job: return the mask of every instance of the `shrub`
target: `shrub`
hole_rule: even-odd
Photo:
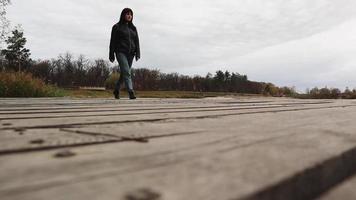
[[[47,85],[40,79],[36,78],[33,78],[31,74],[20,72],[0,72],[0,97],[47,97],[60,96],[64,96],[64,92],[56,87]]]
[[[119,73],[112,73],[105,81],[105,88],[108,89],[114,89],[116,83],[119,79],[120,75]]]

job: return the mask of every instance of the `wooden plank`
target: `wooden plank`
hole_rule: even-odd
[[[62,107],[30,107],[32,108],[24,107],[19,107],[11,109],[9,108],[6,109],[2,108],[0,110],[0,114],[1,118],[4,118],[19,115],[19,116],[29,114],[27,115],[40,114],[48,114],[55,113],[53,114],[66,113],[75,113],[79,112],[90,113],[96,112],[117,111],[138,111],[171,110],[175,109],[179,110],[188,109],[197,109],[230,108],[234,108],[239,107],[243,108],[248,107],[257,107],[292,106],[309,105],[307,104],[320,105],[329,104],[332,102],[271,102],[267,103],[259,102],[218,102],[220,103],[198,104],[175,104],[174,106],[170,105],[134,105],[136,106],[101,105],[100,107],[96,106],[77,106],[73,105]]]
[[[356,198],[356,194],[355,190],[356,186],[356,177],[354,176],[353,176],[331,190],[319,198],[317,199],[322,200],[332,200],[336,199],[349,200],[355,200]]]
[[[188,110],[184,111],[164,112],[157,111],[157,113],[153,112],[134,113],[118,114],[106,115],[100,117],[94,116],[78,116],[74,121],[72,117],[54,118],[49,118],[46,120],[41,119],[7,120],[2,120],[2,125],[0,130],[5,130],[17,128],[29,129],[30,128],[67,128],[81,126],[105,124],[125,123],[132,122],[149,122],[166,120],[183,119],[203,118],[224,116],[229,115],[238,115],[259,113],[272,112],[285,112],[303,110],[309,110],[329,108],[340,107],[345,107],[356,106],[354,105],[327,105],[323,106],[306,105],[299,107],[289,107],[285,108],[277,106],[278,107],[255,107],[251,109],[249,108],[221,109],[208,109],[204,112],[200,111]]]
[[[107,135],[103,135],[75,134],[74,132],[62,131],[59,129],[49,129],[43,130],[39,129],[35,130],[25,130],[20,129],[16,130],[12,130],[2,131],[0,135],[0,156],[3,155],[16,153],[27,152],[37,150],[44,150],[63,147],[78,146],[86,144],[98,144],[117,140],[117,138],[111,137]]]
[[[355,107],[340,107],[335,108],[276,113],[272,112],[233,116],[221,116],[214,118],[198,118],[161,121],[150,123],[143,122],[115,124],[103,124],[87,127],[70,128],[69,134],[76,131],[104,134],[111,134],[116,136],[141,134],[148,136],[166,135],[169,137],[158,137],[152,138],[146,143],[129,142],[90,146],[72,149],[77,155],[66,159],[57,159],[52,156],[59,150],[7,156],[0,156],[0,165],[1,171],[11,171],[12,173],[0,173],[0,198],[5,199],[46,199],[50,198],[61,199],[82,199],[92,197],[99,197],[105,199],[123,199],[129,195],[139,192],[147,193],[151,192],[160,195],[162,199],[233,199],[242,198],[263,190],[268,186],[276,184],[294,175],[353,148],[356,146],[353,123],[356,111]],[[195,134],[182,134],[193,130]],[[172,136],[172,133],[183,133]]]
[[[275,108],[286,107],[279,105],[268,105],[266,106],[219,106],[197,107],[183,107],[165,108],[159,107],[149,108],[121,109],[96,110],[68,110],[64,112],[60,112],[56,111],[39,113],[32,112],[26,113],[20,113],[0,114],[0,120],[12,120],[25,119],[48,118],[55,118],[78,117],[105,116],[128,115],[153,114],[167,113],[198,112],[219,111],[240,110],[268,108]]]

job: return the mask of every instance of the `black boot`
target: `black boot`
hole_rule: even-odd
[[[129,98],[132,99],[136,99],[136,97],[133,91],[129,91],[128,94],[129,92]]]
[[[118,90],[114,90],[113,94],[114,94],[115,99],[120,99],[119,95],[119,91]]]

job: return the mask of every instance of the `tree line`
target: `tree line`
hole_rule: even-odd
[[[53,84],[62,87],[68,87],[89,86],[96,87],[111,86],[114,84],[108,84],[107,80],[116,81],[116,79],[111,77],[119,74],[119,67],[117,66],[111,68],[107,60],[102,59],[90,60],[81,55],[75,59],[71,53],[66,53],[49,60],[39,60],[35,61],[30,58],[30,50],[25,48],[26,40],[22,30],[18,28],[12,31],[12,34],[4,41],[8,44],[6,49],[1,50],[0,67],[3,71],[22,71],[30,73],[34,76],[40,78],[47,84]],[[163,73],[158,70],[154,70],[145,68],[132,69],[133,80],[136,90],[170,90],[189,91],[212,92],[232,92],[258,94],[281,95],[289,95],[295,92],[293,88],[279,88],[271,83],[263,83],[248,80],[247,76],[238,73],[220,70],[216,71],[214,75],[209,73],[205,76],[201,76],[197,75],[192,77],[175,73]]]
[[[336,99],[340,98],[345,99],[356,99],[356,89],[352,89],[352,90],[347,87],[346,88],[343,92],[340,89],[336,88],[331,88],[325,87],[321,88],[315,87],[311,89],[307,89],[305,94],[298,94],[298,97],[303,98],[323,99]]]
[[[177,73],[163,73],[156,69],[140,68],[132,68],[133,83],[136,90],[186,91],[211,92],[232,92],[258,94],[281,95],[289,95],[295,92],[293,88],[289,88],[285,87],[281,88],[277,87],[271,83],[266,83],[250,81],[246,75],[227,71],[224,72],[220,70],[216,71],[214,75],[209,73],[205,76],[196,75],[192,76],[181,75]],[[71,53],[66,53],[49,60],[40,60],[34,61],[29,59],[21,63],[21,67],[13,64],[14,62],[5,59],[1,61],[1,69],[8,71],[22,71],[30,73],[34,76],[42,79],[45,83],[67,88],[83,86],[100,87],[106,86],[108,89],[112,89],[114,83],[108,84],[108,79],[113,82],[117,80],[120,73],[118,66],[110,67],[110,63],[102,59],[90,60],[81,55],[76,58]],[[116,76],[116,78],[111,77]]]
[[[133,69],[133,81],[137,90],[165,90],[170,91],[174,90],[181,91],[212,92],[232,92],[239,93],[262,94],[278,96],[291,95],[295,93],[295,88],[284,87],[280,88],[271,83],[267,83],[252,81],[248,80],[247,75],[242,75],[238,73],[220,70],[216,71],[214,75],[209,73],[205,76],[198,76],[200,75],[191,76],[181,75],[177,73],[162,73],[158,70],[152,70],[144,68]]]

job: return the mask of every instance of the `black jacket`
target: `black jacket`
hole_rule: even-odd
[[[124,53],[127,55],[135,55],[137,61],[140,57],[140,52],[139,39],[138,35],[137,30],[134,26],[124,23],[116,23],[112,28],[110,43],[110,47],[109,58],[110,60],[114,60],[115,57],[114,54],[119,52]]]

